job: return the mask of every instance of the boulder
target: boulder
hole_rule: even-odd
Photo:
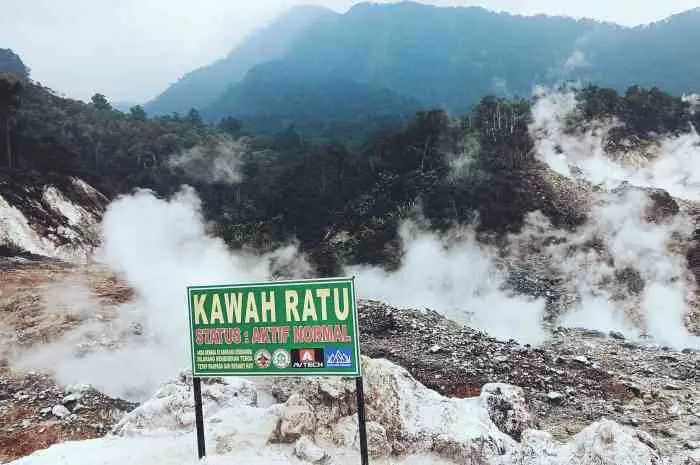
[[[481,398],[463,399],[446,398],[417,382],[405,369],[383,359],[370,359],[362,357],[362,365],[366,408],[368,447],[373,457],[431,452],[456,461],[475,455],[486,461],[488,457],[501,455],[515,445],[515,441],[493,423],[485,406],[489,402]],[[293,440],[306,433],[319,444],[326,442],[331,445],[359,449],[359,441],[355,387],[355,381],[342,378],[277,378],[272,381],[271,391],[279,402],[299,404],[303,398],[315,415],[315,433],[296,428],[285,440]],[[524,405],[517,390],[503,385],[501,396],[509,399],[508,407],[501,405],[504,428],[515,432],[527,416],[523,412]],[[303,425],[310,426],[309,411],[304,408],[304,414],[298,413],[306,419]],[[492,399],[491,404],[496,406],[498,394],[494,391],[487,394]],[[286,412],[286,407],[271,407],[276,413]]]
[[[303,436],[298,439],[295,445],[294,454],[300,459],[315,464],[322,463],[328,456],[324,450],[316,445],[310,437],[306,436]]]
[[[139,435],[149,433],[185,430],[193,430],[195,426],[194,399],[190,377],[183,373],[179,379],[165,384],[148,400],[123,417],[112,430],[114,434],[122,436]],[[240,406],[255,406],[257,402],[257,394],[254,386],[251,382],[238,378],[224,380],[210,379],[202,383],[202,395],[203,409],[205,417],[210,417],[223,409]]]
[[[519,387],[501,383],[487,383],[481,389],[481,397],[488,412],[491,421],[503,432],[517,441],[519,441],[524,430],[533,426],[533,419],[527,407],[523,389]]]
[[[605,419],[590,425],[577,434],[568,442],[562,445],[555,442],[550,434],[541,431],[527,430],[523,432],[521,446],[517,452],[509,457],[504,463],[523,465],[662,465],[662,460],[653,442],[648,434],[620,425],[613,421]]]
[[[316,430],[316,418],[311,406],[305,399],[298,395],[293,395],[284,404],[272,406],[268,411],[274,414],[278,415],[278,424],[272,439],[273,442],[291,443],[294,442],[304,435],[313,435]]]
[[[679,213],[680,209],[679,205],[667,191],[660,189],[646,189],[651,204],[647,207],[646,215],[647,221],[659,224],[663,222],[667,219],[674,216]]]

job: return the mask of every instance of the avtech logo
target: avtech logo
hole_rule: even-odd
[[[304,348],[300,349],[292,349],[292,368],[324,368],[325,366],[323,354],[323,349],[315,348]]]

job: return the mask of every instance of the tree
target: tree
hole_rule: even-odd
[[[240,120],[230,116],[226,116],[218,124],[218,129],[234,137],[238,136],[241,132],[242,128],[242,124]]]
[[[147,115],[144,109],[141,105],[137,105],[130,108],[130,116],[132,120],[140,121],[144,121],[147,119]]]
[[[20,104],[20,97],[23,87],[23,82],[20,78],[3,72],[0,76],[0,142],[1,140],[0,149],[4,153],[2,158],[6,161],[8,169],[12,169],[14,164],[13,161],[10,133],[12,122]]]
[[[103,110],[111,110],[112,108],[106,97],[100,93],[95,93],[91,99],[92,104],[98,109]]]
[[[196,126],[202,126],[203,124],[202,119],[198,110],[197,110],[193,108],[188,112],[186,119],[188,122]]]

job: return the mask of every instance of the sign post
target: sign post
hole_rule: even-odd
[[[339,376],[356,378],[358,411],[362,465],[368,465],[363,385],[360,364],[359,337],[354,278],[325,278],[321,279],[270,282],[234,285],[194,286],[187,287],[190,326],[191,354],[199,458],[205,457],[205,452],[200,378],[226,376]]]
[[[197,437],[198,456],[200,460],[206,455],[205,444],[203,420],[203,412],[201,394],[201,379],[198,377],[193,377],[193,387],[195,403],[195,418]]]

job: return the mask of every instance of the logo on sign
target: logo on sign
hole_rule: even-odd
[[[287,350],[283,349],[277,349],[272,356],[272,361],[275,367],[282,369],[289,367],[291,363],[291,355]]]
[[[256,351],[255,358],[255,362],[258,368],[264,369],[270,367],[271,356],[270,352],[264,349]]]
[[[301,349],[292,349],[292,368],[324,368],[325,365],[323,355],[323,350],[316,348],[305,348]]]
[[[333,348],[325,350],[325,364],[326,368],[352,368],[352,347],[342,347],[340,348]]]

